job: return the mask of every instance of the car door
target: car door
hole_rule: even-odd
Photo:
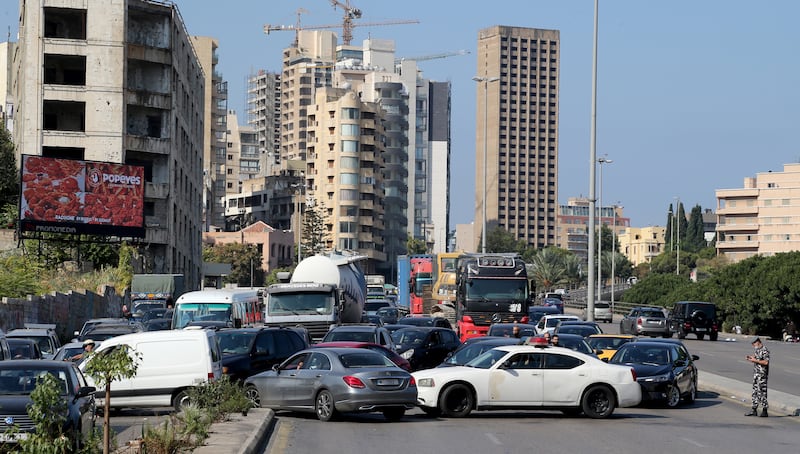
[[[319,382],[324,380],[325,376],[331,373],[331,362],[326,354],[319,352],[313,352],[303,364],[301,368],[296,371],[295,382],[293,386],[293,399],[292,406],[296,408],[311,408],[314,404],[314,398]]]
[[[495,366],[489,371],[490,375],[488,387],[488,404],[495,406],[541,406],[544,398],[544,386],[541,366],[544,354],[538,353],[518,353],[511,356],[505,361]]]
[[[589,372],[581,370],[581,366],[585,363],[580,359],[573,356],[560,353],[548,352],[544,357],[541,371],[544,394],[544,401],[541,405],[575,405],[580,399],[582,390],[591,378]]]
[[[637,313],[636,309],[632,309],[621,321],[621,328],[620,333],[623,334],[629,333],[634,334],[634,331],[631,325],[631,321],[636,319]]]
[[[290,358],[280,366],[274,377],[270,377],[266,384],[261,397],[261,405],[264,407],[281,408],[293,408],[298,398],[296,388],[299,382],[298,373],[307,363],[311,353],[309,352],[302,352]]]
[[[273,364],[279,363],[287,358],[289,355],[282,357],[277,357],[277,343],[273,332],[265,331],[257,334],[253,347],[254,351],[250,353],[250,369],[246,374],[250,376],[270,369]]]
[[[93,429],[94,425],[93,422],[95,418],[95,405],[94,394],[90,394],[88,395],[77,399],[80,414],[82,434],[88,437]],[[74,363],[72,366],[72,373],[75,377],[78,389],[89,386],[82,373]]]
[[[676,345],[670,348],[670,354],[677,383],[682,394],[688,392],[693,384],[695,372],[693,363],[688,353],[684,347]]]

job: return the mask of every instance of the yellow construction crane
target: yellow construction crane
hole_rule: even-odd
[[[376,26],[406,24],[415,24],[420,22],[417,20],[393,20],[381,22],[354,23],[353,19],[361,18],[362,14],[361,10],[351,6],[349,0],[344,3],[335,0],[331,0],[334,8],[339,7],[343,8],[345,12],[343,22],[339,24],[328,24],[312,26],[301,26],[300,19],[301,12],[308,13],[300,7],[297,12],[297,23],[294,25],[276,25],[266,24],[263,28],[265,35],[273,31],[296,31],[295,46],[298,42],[297,34],[301,30],[308,30],[331,29],[342,28],[342,40],[345,45],[350,45],[353,37],[353,29],[357,26]]]
[[[395,64],[398,64],[405,60],[418,61],[424,61],[436,59],[447,58],[452,56],[456,56],[465,55],[470,53],[470,51],[461,49],[457,51],[426,55],[422,56],[410,57],[401,57],[395,59]]]

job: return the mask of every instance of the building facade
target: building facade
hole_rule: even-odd
[[[198,288],[202,264],[201,243],[201,224],[205,78],[193,45],[176,7],[171,3],[144,0],[84,1],[27,0],[20,3],[19,48],[13,63],[13,92],[17,107],[14,122],[14,139],[17,157],[24,154],[135,165],[145,167],[144,216],[146,236],[142,241],[132,240],[143,258],[134,271],[149,273],[184,273],[190,288]]]
[[[569,198],[567,205],[559,206],[557,234],[557,246],[572,252],[586,262],[588,255],[588,244],[589,198]],[[625,217],[621,206],[611,205],[613,206],[598,207],[595,218],[598,225],[602,225],[612,230],[617,237],[630,228],[630,218]]]
[[[248,112],[248,124],[256,131],[259,150],[262,155],[262,175],[274,175],[280,171],[280,133],[281,129],[280,120],[281,105],[280,100],[280,74],[260,70],[248,77],[248,90],[247,94]]]
[[[623,231],[617,236],[621,253],[626,256],[634,267],[643,263],[649,263],[655,257],[665,251],[665,227],[660,226],[638,227],[629,227]]]
[[[488,231],[497,225],[530,245],[539,248],[556,244],[556,228],[558,204],[558,144],[560,31],[502,26],[494,26],[479,31],[477,50],[476,92],[477,96],[476,125],[476,186],[475,223],[476,244],[480,244],[484,222]]]
[[[203,94],[205,109],[203,113],[204,117],[203,184],[203,222],[205,231],[218,230],[224,226],[224,209],[223,202],[227,186],[226,174],[227,136],[227,82],[223,80],[218,68],[219,58],[218,52],[219,44],[215,38],[207,37],[193,36],[192,41],[198,55],[200,64],[204,71],[205,79],[205,89]]]
[[[259,221],[235,231],[215,232],[203,232],[203,244],[211,246],[238,243],[242,244],[255,245],[260,253],[263,261],[257,265],[267,274],[278,268],[291,266],[294,258],[293,244],[294,240],[292,232],[273,228],[263,222]]]
[[[14,98],[12,92],[12,71],[13,67],[12,62],[13,57],[16,46],[16,42],[0,42],[0,121],[10,133],[13,130]]]
[[[717,253],[725,256],[734,263],[756,255],[773,255],[777,253],[800,250],[800,163],[785,164],[782,172],[762,172],[753,177],[745,178],[743,187],[736,189],[720,189],[716,191],[717,206],[716,245]]]

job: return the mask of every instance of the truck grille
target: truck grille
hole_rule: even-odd
[[[488,326],[494,323],[512,323],[516,321],[519,322],[522,316],[522,314],[497,312],[464,312],[463,315],[472,317],[474,324],[478,326]]]
[[[265,326],[278,327],[292,327],[301,326],[307,329],[312,341],[316,342],[322,339],[329,330],[330,328],[330,322],[322,321],[324,322],[299,323],[295,324],[275,323],[266,323]]]

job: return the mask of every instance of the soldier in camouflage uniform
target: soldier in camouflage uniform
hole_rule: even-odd
[[[762,410],[761,417],[768,417],[767,384],[769,368],[770,353],[758,337],[751,342],[755,350],[755,354],[746,356],[747,360],[754,364],[754,370],[752,400],[752,410],[744,415],[748,416],[758,416],[758,407],[761,406]]]

